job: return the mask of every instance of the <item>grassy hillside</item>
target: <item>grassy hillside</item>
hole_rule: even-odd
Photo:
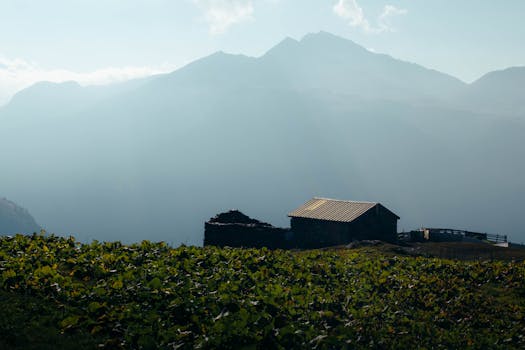
[[[145,242],[128,246],[117,242],[81,244],[70,238],[19,235],[0,239],[0,307],[8,317],[0,321],[0,349],[51,348],[194,348],[392,348],[525,348],[525,264],[509,262],[467,262],[395,255],[373,247],[366,248],[298,252],[249,249],[228,249],[188,247],[173,249],[162,243]]]

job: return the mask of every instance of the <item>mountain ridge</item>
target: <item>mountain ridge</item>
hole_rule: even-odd
[[[483,100],[488,96],[478,97],[475,92],[476,87],[492,77],[500,76],[506,72],[525,69],[524,67],[509,67],[502,70],[490,71],[472,83],[468,84],[453,76],[435,69],[427,68],[416,63],[395,58],[387,54],[372,52],[353,41],[324,31],[319,32],[306,34],[299,40],[288,37],[279,42],[259,57],[252,57],[240,54],[230,54],[223,51],[218,51],[198,59],[172,72],[157,75],[149,79],[150,83],[159,80],[183,79],[185,75],[195,75],[195,69],[217,65],[222,67],[215,70],[215,77],[218,81],[227,84],[228,80],[227,72],[223,72],[222,65],[227,63],[241,66],[245,71],[240,72],[246,74],[246,70],[255,67],[246,67],[250,65],[259,65],[258,69],[264,70],[264,61],[274,60],[281,56],[289,60],[289,55],[298,52],[303,54],[310,51],[315,52],[324,51],[315,45],[321,43],[339,51],[346,49],[350,50],[343,53],[348,57],[352,57],[348,53],[358,54],[370,61],[380,61],[385,60],[397,64],[397,71],[402,70],[404,75],[406,69],[419,71],[419,74],[431,74],[436,83],[452,84],[446,90],[453,90],[442,96],[436,96],[432,93],[426,93],[424,99],[453,100],[463,108],[468,108],[478,111],[480,110],[472,107],[472,100],[476,98]],[[0,108],[5,108],[13,104],[17,104],[19,99],[27,98],[26,94],[46,85],[55,91],[66,87],[73,87],[77,90],[88,90],[96,87],[82,87],[75,82],[54,83],[46,82],[39,82],[15,94],[9,103]],[[458,98],[454,94],[458,95],[460,100],[464,96],[471,101],[467,103],[457,102]],[[247,74],[245,78],[260,79],[260,76]],[[277,72],[270,72],[276,76],[283,73],[283,68]],[[350,93],[364,93],[359,89],[353,89]],[[376,79],[378,76],[368,76],[367,79]],[[426,86],[418,86],[418,90],[424,90]],[[369,85],[377,86],[378,82],[374,81]],[[323,50],[327,53],[333,53],[333,50]],[[142,79],[132,79],[130,83]],[[320,78],[313,76],[312,80]],[[385,84],[391,86],[390,81]],[[202,75],[200,79],[206,79]],[[304,70],[300,74],[305,74]],[[402,80],[400,76],[397,80]],[[360,83],[364,83],[362,78]],[[124,85],[127,83],[118,83]]]

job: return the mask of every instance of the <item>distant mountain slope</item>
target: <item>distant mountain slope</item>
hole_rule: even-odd
[[[0,118],[5,117],[16,123],[46,123],[52,121],[59,121],[63,118],[90,108],[94,105],[102,102],[107,99],[132,91],[142,86],[157,77],[153,76],[110,85],[81,87],[77,82],[72,81],[60,83],[44,82],[37,83],[15,94],[7,105],[0,109]]]
[[[160,75],[139,83],[129,82],[111,93],[103,87],[86,88],[64,85],[65,91],[46,87],[42,93],[53,93],[48,103],[37,104],[38,98],[21,92],[12,105],[0,110],[0,149],[10,150],[1,154],[0,183],[28,205],[50,232],[74,234],[80,239],[137,241],[145,238],[175,243],[202,244],[203,222],[223,210],[238,208],[272,224],[288,225],[286,213],[312,196],[317,196],[382,202],[401,216],[400,229],[422,226],[449,226],[511,235],[512,241],[523,241],[521,205],[525,192],[525,140],[525,122],[501,114],[470,112],[460,108],[448,96],[468,90],[467,85],[444,74],[368,51],[352,42],[324,33],[317,33],[296,41],[288,38],[259,58],[217,53],[194,62],[170,74]],[[91,90],[96,98],[89,97],[86,103],[70,104],[77,92],[89,94]]]
[[[470,109],[474,110],[494,113],[515,114],[525,115],[525,67],[512,67],[505,70],[490,72],[471,84],[461,97],[462,103]]]
[[[325,32],[320,32],[315,34],[309,34],[299,41],[287,39],[268,51],[261,59],[263,66],[272,67],[278,67],[278,76],[291,82],[298,88],[326,89],[369,98],[390,99],[406,101],[422,101],[447,98],[464,88],[465,84],[458,79],[434,70],[427,69],[419,65],[398,60],[386,55],[371,52],[353,42]]]
[[[0,198],[0,234],[28,233],[39,232],[41,228],[40,227],[26,209],[20,207],[14,203],[4,198]]]

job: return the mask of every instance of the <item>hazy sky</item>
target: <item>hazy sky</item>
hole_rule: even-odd
[[[38,80],[58,81],[76,80],[83,84],[99,84],[173,70],[195,59],[219,50],[253,56],[258,56],[287,36],[299,39],[307,33],[323,30],[352,40],[370,49],[448,73],[470,83],[488,71],[525,64],[525,26],[523,19],[525,12],[525,0],[494,1],[484,0],[403,0],[399,1],[365,0],[44,0],[0,0],[0,106],[15,92]]]

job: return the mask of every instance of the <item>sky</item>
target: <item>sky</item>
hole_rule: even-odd
[[[326,31],[354,41],[372,51],[383,53],[452,75],[466,82],[472,82],[490,71],[525,65],[525,25],[522,18],[525,13],[525,0],[494,1],[484,0],[405,0],[395,1],[371,0],[214,0],[0,0],[0,105],[5,104],[14,93],[38,81],[63,81],[74,80],[84,85],[103,84],[172,71],[194,60],[217,51],[255,56],[260,56],[287,36],[298,40],[308,33]]]

